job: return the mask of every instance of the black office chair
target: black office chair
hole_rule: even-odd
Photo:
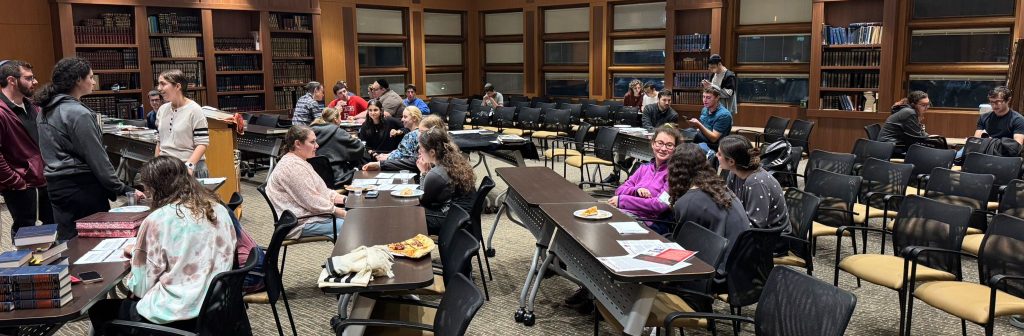
[[[450,104],[463,105],[468,105],[468,99],[460,98],[451,98],[449,101]]]
[[[226,205],[230,211],[234,212],[243,203],[244,199],[239,192],[233,192],[232,196],[231,197]]]
[[[277,127],[278,121],[278,116],[274,115],[262,114],[258,114],[256,118],[255,122],[249,122],[256,125],[270,127]]]
[[[785,193],[785,199],[789,217],[790,232],[782,235],[788,249],[787,255],[773,258],[774,264],[799,267],[805,268],[808,275],[812,275],[814,269],[811,231],[821,199],[813,194],[793,188],[786,188]]]
[[[874,123],[863,127],[864,128],[866,135],[869,140],[877,141],[882,127],[880,123]]]
[[[785,138],[794,146],[799,146],[804,148],[805,152],[809,155],[811,149],[809,144],[809,140],[811,136],[811,133],[815,124],[814,122],[798,119],[793,121]]]
[[[473,206],[470,212],[470,225],[468,229],[480,243],[486,257],[493,257],[495,252],[494,247],[489,247],[484,244],[482,229],[482,214],[486,206],[488,193],[495,188],[495,182],[488,176],[484,176],[478,188],[474,197]],[[489,259],[483,258],[486,263],[488,276],[489,280],[494,280],[489,263]],[[482,265],[480,265],[481,259],[479,254],[476,259],[482,275],[484,270]]]
[[[763,132],[750,131],[741,129],[736,131],[737,134],[750,134],[754,136],[755,142],[755,146],[759,147],[763,144],[770,144],[785,138],[785,131],[789,124],[790,119],[774,116],[770,116],[765,125]]]
[[[449,97],[431,97],[430,100],[432,102],[448,103],[449,102],[451,98]]]
[[[540,109],[553,109],[557,107],[557,103],[551,102],[541,102],[536,104],[533,107]]]
[[[101,328],[99,334],[112,334],[115,330],[120,333],[139,335],[201,335],[205,336],[234,335],[253,335],[245,305],[242,299],[243,292],[242,287],[245,276],[256,266],[257,258],[249,258],[244,266],[238,269],[222,272],[214,276],[204,298],[200,312],[196,320],[196,332],[190,332],[162,325],[122,320],[113,320]],[[255,253],[255,248],[250,253]]]
[[[907,187],[907,194],[920,194],[926,181],[934,168],[951,168],[955,157],[956,151],[951,149],[939,149],[927,147],[919,145],[913,145],[909,147],[904,160],[905,163],[914,165],[911,180],[912,185]]]
[[[293,245],[326,241],[332,242],[332,245],[334,241],[331,237],[323,236],[314,236],[310,237],[302,237],[294,239],[285,239],[282,245],[283,247],[283,255],[281,258],[281,264],[280,269],[283,274],[285,268],[288,246]],[[257,187],[257,191],[264,197],[272,214],[275,223],[279,223],[278,213],[268,195],[266,191],[267,184],[265,183]],[[329,216],[333,224],[336,218],[333,212],[329,214],[319,214],[300,217],[299,219],[316,216]],[[333,237],[338,237],[337,226],[335,225],[332,227],[333,231]]]
[[[477,288],[469,278],[462,274],[456,274],[449,282],[435,314],[433,326],[418,323],[369,319],[356,319],[332,320],[332,328],[337,335],[341,335],[348,326],[356,325],[407,328],[433,332],[439,336],[459,336],[464,335],[471,321],[484,301],[483,293]]]
[[[320,155],[307,159],[307,162],[312,166],[314,170],[320,177],[328,188],[333,189],[341,188],[335,182],[334,172],[331,166],[330,160],[326,156]]]
[[[590,105],[584,109],[583,120],[588,123],[595,126],[610,126],[612,123],[611,115],[608,106],[598,105]]]
[[[817,238],[824,236],[834,236],[838,227],[855,225],[854,218],[856,214],[853,210],[861,190],[862,177],[841,174],[819,169],[811,171],[804,190],[822,199],[815,218],[812,223],[811,236],[812,251],[816,251]],[[856,239],[851,239],[851,244],[856,251]]]
[[[844,175],[851,175],[853,171],[854,163],[856,159],[856,155],[845,153],[837,153],[818,150],[814,150],[810,154],[804,170],[804,174],[800,174],[792,172],[776,171],[772,175],[785,178],[779,180],[781,184],[792,187],[796,187],[797,183],[797,177],[804,178],[805,184],[810,175],[813,170],[818,169]]]
[[[997,208],[1002,189],[1012,180],[1020,177],[1021,167],[1024,162],[1024,158],[1018,156],[1010,157],[997,156],[979,153],[967,153],[963,164],[962,171],[970,173],[986,174],[990,174],[995,177],[992,188],[990,192],[989,202],[986,208],[992,210]]]
[[[437,102],[431,101],[428,105],[431,114],[439,116],[443,120],[447,121],[450,116],[450,107],[449,103],[445,102]]]
[[[281,219],[277,222],[270,241],[266,249],[263,263],[264,281],[265,286],[263,291],[249,294],[243,297],[244,302],[250,304],[270,304],[279,335],[283,335],[281,320],[276,305],[279,299],[283,301],[293,335],[296,335],[296,328],[283,284],[283,268],[278,268],[278,258],[282,251],[282,247],[288,234],[297,226],[297,219],[290,211],[286,210],[281,215]],[[249,258],[254,261],[257,258]]]
[[[447,121],[449,130],[462,130],[465,128],[465,124],[467,117],[467,112],[465,111],[456,110],[451,112]]]
[[[895,147],[895,143],[875,141],[861,138],[856,140],[852,152],[856,157],[853,168],[855,173],[860,171],[860,168],[868,158],[875,158],[884,161],[889,161],[891,158]]]

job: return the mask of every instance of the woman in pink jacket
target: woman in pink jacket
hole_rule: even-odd
[[[667,175],[668,171],[668,161],[677,145],[683,142],[682,135],[672,126],[659,126],[652,135],[651,146],[654,157],[653,161],[640,166],[630,178],[616,190],[616,195],[610,199],[608,203],[639,219],[654,219],[661,218],[663,213],[670,209],[670,202],[664,193],[668,191]],[[661,225],[648,223],[651,229],[659,233],[666,233],[668,228]]]

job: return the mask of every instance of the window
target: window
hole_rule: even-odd
[[[1011,40],[1010,28],[986,28],[983,29],[916,30],[912,32],[910,58],[910,63],[945,63],[978,62],[1009,63]]]
[[[811,22],[811,0],[741,0],[739,25],[744,25],[789,23],[794,23]]]
[[[376,81],[382,78],[389,82],[389,88],[400,95],[404,96],[404,92],[401,92],[407,84],[405,75],[366,75],[359,77],[359,86],[364,92],[360,93],[361,96],[368,97],[373,97],[369,92],[369,87]]]
[[[810,34],[773,34],[771,35],[741,35],[739,38],[737,59],[738,63],[808,63],[810,56]]]
[[[487,83],[491,83],[495,88],[496,91],[505,94],[522,94],[524,85],[523,86],[524,78],[522,73],[511,73],[487,72],[485,78]]]
[[[523,43],[489,43],[485,45],[486,52],[485,59],[485,63],[490,64],[506,64],[523,63]]]
[[[357,29],[357,33],[362,34],[394,34],[399,35],[404,34],[404,23],[403,12],[399,10],[387,10],[377,9],[357,8],[356,13]]]
[[[544,64],[586,64],[590,61],[588,60],[589,50],[589,41],[561,41],[557,42],[544,42]]]
[[[1015,11],[1015,0],[991,0],[987,1],[967,0],[913,0],[913,13],[912,15],[914,19],[951,17],[990,16],[1013,16]]]
[[[544,18],[544,33],[558,33],[581,32],[590,32],[589,10],[588,6],[579,8],[555,9],[544,10],[543,14]]]
[[[424,31],[425,35],[454,36],[462,36],[462,15],[453,13],[440,13],[424,12]]]
[[[404,59],[404,45],[401,43],[386,43],[362,42],[358,44],[359,62],[360,67],[399,67],[405,65]]]
[[[1005,85],[1005,76],[980,76],[910,75],[909,80],[909,90],[919,90],[928,93],[930,101],[933,107],[959,108],[976,108],[981,104],[988,104],[987,93],[996,86]]]
[[[511,35],[523,35],[523,12],[510,12],[508,13],[493,13],[485,14],[484,20],[485,36]]]
[[[808,87],[809,81],[807,75],[793,74],[744,74],[738,76],[738,98],[743,102],[772,103],[797,104],[802,100],[808,98]]]
[[[463,93],[463,73],[437,73],[435,74],[427,74],[426,79],[426,95],[430,96],[445,95],[459,95]]]
[[[544,73],[544,84],[545,94],[549,96],[569,96],[584,97],[589,96],[589,78],[587,73]]]
[[[651,39],[626,39],[613,41],[613,64],[622,65],[628,65],[649,64],[660,65],[665,63],[665,38],[653,38]]]
[[[612,92],[614,97],[619,98],[624,97],[628,90],[628,85],[632,80],[637,79],[644,83],[650,82],[654,84],[655,90],[659,91],[663,89],[665,80],[664,74],[646,73],[641,74],[639,73],[618,73],[613,76]]]
[[[462,44],[432,43],[427,43],[425,46],[426,66],[462,65]]]
[[[632,4],[626,5],[616,5],[613,9],[614,14],[613,21],[614,30],[631,30],[654,29],[664,29],[666,26],[666,2],[657,2],[655,3]]]

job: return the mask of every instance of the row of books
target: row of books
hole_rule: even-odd
[[[711,36],[708,34],[692,34],[690,35],[676,35],[674,39],[674,51],[679,52],[705,52],[710,51]]]
[[[824,43],[828,45],[872,44],[880,44],[883,28],[881,22],[867,22],[865,23],[852,23],[845,27],[835,27],[828,25],[824,25],[823,33]]]
[[[175,61],[173,62],[154,62],[152,65],[153,75],[154,81],[157,81],[160,74],[165,71],[177,69],[181,70],[184,74],[187,81],[186,87],[199,87],[203,86],[204,80],[204,73],[202,61]]]
[[[702,56],[686,57],[677,57],[675,60],[675,69],[680,70],[706,70],[707,68],[708,56]]]
[[[113,96],[87,96],[81,98],[81,102],[97,113],[105,116],[124,119],[139,119],[138,113],[138,109],[142,106],[137,98],[121,98]]]
[[[313,65],[307,62],[300,62],[291,61],[289,62],[273,62],[273,76],[275,84],[305,84],[312,80],[313,76]]]
[[[218,97],[219,105],[219,109],[226,112],[252,112],[265,110],[265,101],[263,95],[245,95],[243,96],[230,95],[226,96],[222,96]]]
[[[216,55],[216,69],[219,71],[257,71],[261,69],[261,61],[259,55]]]
[[[821,109],[831,109],[851,111],[857,111],[864,110],[861,101],[862,96],[858,94],[830,94],[828,95],[823,95],[820,99]]]
[[[257,41],[253,38],[214,38],[214,48],[218,51],[252,51],[259,50]]]
[[[311,56],[310,49],[310,39],[306,38],[288,38],[274,37],[272,40],[272,52],[274,57],[307,57]]]
[[[698,105],[702,104],[702,92],[683,91],[673,92],[673,101],[677,104],[683,104]]]
[[[303,91],[292,88],[279,88],[274,90],[275,104],[275,109],[293,109],[297,101],[304,93]]]
[[[696,88],[700,87],[703,80],[711,80],[711,76],[710,73],[678,73],[674,75],[674,88]]]
[[[311,25],[312,21],[310,15],[273,13],[270,16],[269,21],[271,29],[285,30],[306,31],[312,30]]]
[[[80,21],[80,25],[94,27],[132,27],[133,16],[128,13],[101,13],[98,18],[84,19]]]
[[[226,76],[217,76],[217,92],[244,91],[263,90],[264,88],[262,75],[230,75]]]
[[[194,101],[201,106],[207,105],[206,92],[203,90],[190,90],[185,92],[185,96]]]
[[[880,61],[881,49],[864,49],[862,50],[825,50],[823,53],[822,65],[827,66],[876,66],[880,65]]]
[[[80,237],[113,238],[127,238],[136,236],[139,227],[144,219],[150,214],[147,210],[143,212],[101,212],[90,215],[76,221],[76,229]]]
[[[76,52],[77,56],[86,59],[90,64],[92,68],[97,70],[110,69],[139,69],[138,54],[137,49],[90,49],[88,50],[80,50]]]
[[[821,76],[822,80],[821,85],[827,88],[877,88],[879,84],[879,73],[863,72],[834,72],[828,71],[826,72],[822,72]]]
[[[0,311],[9,311],[20,309],[58,308],[64,306],[73,299],[68,268],[68,258],[63,256],[63,252],[67,250],[67,241],[57,241],[57,223],[19,228],[15,234],[13,241],[16,250],[0,253],[0,281]]]
[[[135,43],[134,34],[134,29],[131,27],[102,27],[74,26],[75,41],[79,44],[131,44]]]
[[[108,74],[94,75],[96,85],[93,90],[109,90],[116,91],[121,90],[136,89],[140,88],[139,79],[139,75],[136,73],[112,73]]]
[[[162,13],[148,16],[149,28],[149,33],[201,33],[200,17],[196,16],[179,15],[176,13]]]
[[[203,52],[202,44],[198,38],[188,37],[168,37],[166,38],[150,38],[150,48],[151,57],[203,57]]]

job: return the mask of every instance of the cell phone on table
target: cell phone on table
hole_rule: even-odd
[[[379,191],[377,190],[372,190],[367,192],[365,197],[368,198],[377,198],[379,194]]]
[[[86,272],[78,273],[78,277],[81,281],[81,283],[86,284],[92,283],[101,282],[103,279],[99,273],[94,271],[90,271]]]

